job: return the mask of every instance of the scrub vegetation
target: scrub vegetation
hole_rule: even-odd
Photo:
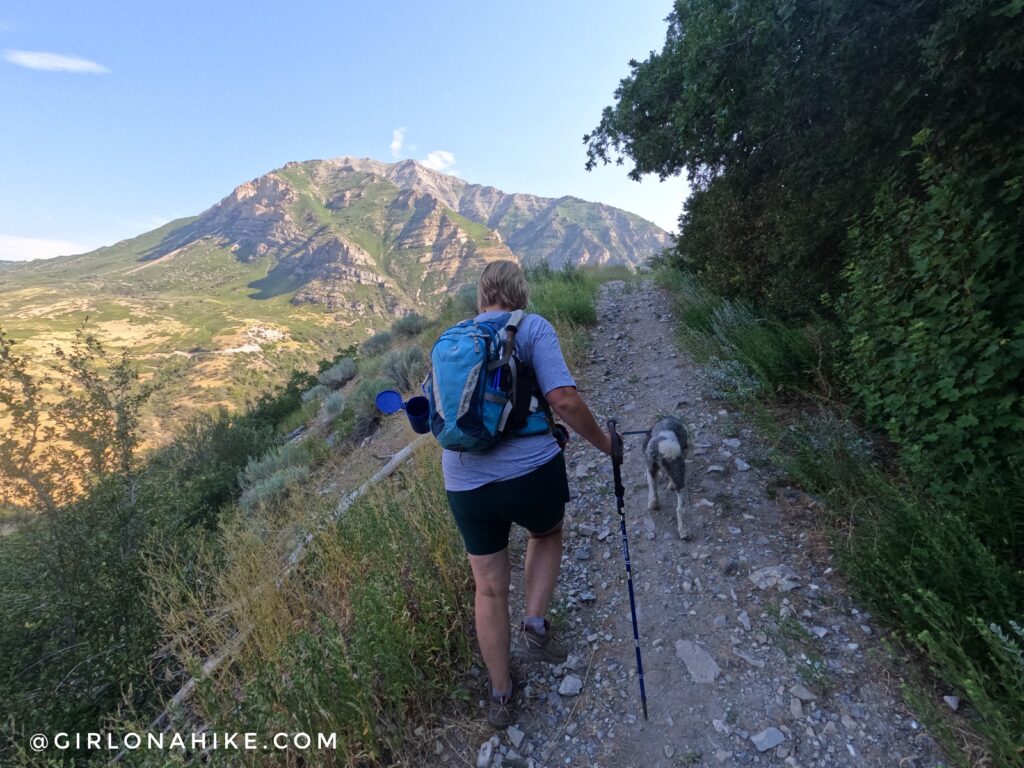
[[[204,677],[178,717],[182,729],[337,732],[338,750],[316,753],[318,765],[414,765],[423,741],[414,732],[440,700],[466,703],[466,674],[471,664],[471,579],[460,539],[448,512],[435,448],[421,449],[412,462],[334,519],[340,500],[368,475],[364,453],[356,451],[381,423],[372,399],[381,389],[417,390],[432,341],[444,327],[475,314],[475,294],[451,296],[435,319],[405,319],[392,335],[393,346],[371,356],[350,346],[312,372],[295,371],[286,385],[251,399],[241,414],[220,410],[195,416],[161,449],[145,451],[138,444],[140,409],[154,393],[125,356],[112,356],[84,325],[61,356],[66,384],[57,399],[41,396],[43,364],[21,353],[16,343],[0,334],[0,414],[13,427],[0,455],[0,473],[19,480],[23,506],[4,513],[16,527],[0,539],[0,677],[6,706],[0,732],[0,763],[45,766],[52,756],[29,752],[26,737],[38,732],[95,730],[100,722],[122,730],[144,730],[183,683],[221,650],[234,647],[231,663]],[[552,318],[570,353],[580,351],[600,281],[625,276],[616,270],[532,271],[533,310]],[[77,764],[105,764],[111,755],[80,751],[63,755]],[[47,424],[44,461],[30,450],[39,423]],[[135,752],[132,765],[165,764],[168,754]],[[212,758],[229,764],[238,757],[219,751]],[[285,763],[294,756],[278,753],[266,759]]]

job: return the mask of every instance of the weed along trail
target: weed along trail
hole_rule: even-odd
[[[830,768],[842,766],[943,766],[938,748],[901,701],[899,680],[884,650],[882,629],[845,594],[841,578],[814,527],[815,502],[797,490],[783,486],[754,430],[720,401],[709,399],[703,372],[678,350],[670,302],[651,282],[603,285],[591,354],[577,374],[580,391],[602,421],[616,417],[620,431],[648,429],[661,414],[679,414],[689,430],[687,526],[693,538],[681,541],[676,530],[674,493],[664,488],[659,510],[649,511],[641,436],[627,437],[622,471],[649,719],[642,717],[625,570],[609,459],[575,437],[566,452],[573,497],[568,509],[562,576],[556,596],[556,624],[571,652],[564,666],[517,665],[521,689],[518,723],[506,731],[471,730],[460,756],[438,746],[438,762],[483,766],[634,766],[638,767],[779,765]],[[522,538],[513,538],[513,617],[522,594]]]

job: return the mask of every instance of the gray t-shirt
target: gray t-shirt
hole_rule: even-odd
[[[446,490],[455,491],[471,490],[491,482],[511,479],[524,475],[545,464],[557,455],[560,449],[550,433],[526,437],[508,437],[486,452],[473,453],[443,450],[442,467]],[[576,385],[564,360],[556,332],[550,323],[540,315],[527,314],[522,321],[516,335],[516,350],[520,359],[534,368],[540,390],[545,394],[556,388]],[[503,312],[493,311],[479,314],[476,320],[490,320],[502,316]]]

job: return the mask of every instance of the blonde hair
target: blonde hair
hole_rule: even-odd
[[[477,290],[477,303],[480,311],[489,306],[497,306],[507,310],[525,309],[529,296],[529,289],[524,273],[518,264],[509,260],[499,260],[488,263],[479,279]]]

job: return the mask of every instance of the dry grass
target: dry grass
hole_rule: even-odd
[[[423,740],[412,733],[417,725],[436,723],[435,704],[449,698],[458,677],[468,666],[469,650],[465,634],[469,576],[462,545],[449,514],[440,478],[438,450],[434,447],[420,451],[409,464],[347,511],[340,521],[321,530],[309,544],[309,553],[291,578],[283,579],[287,555],[305,530],[313,529],[336,506],[337,498],[316,490],[330,479],[324,472],[312,483],[248,515],[234,514],[223,523],[217,537],[228,545],[223,553],[204,547],[199,561],[184,566],[178,558],[154,564],[153,574],[160,589],[159,609],[183,667],[192,669],[225,645],[243,625],[253,630],[231,667],[199,686],[194,715],[212,727],[238,728],[269,718],[276,730],[338,732],[339,753],[317,757],[325,765],[383,764],[416,766]],[[260,765],[291,765],[289,756],[277,753],[259,760]],[[194,567],[206,574],[201,587],[190,580]]]

